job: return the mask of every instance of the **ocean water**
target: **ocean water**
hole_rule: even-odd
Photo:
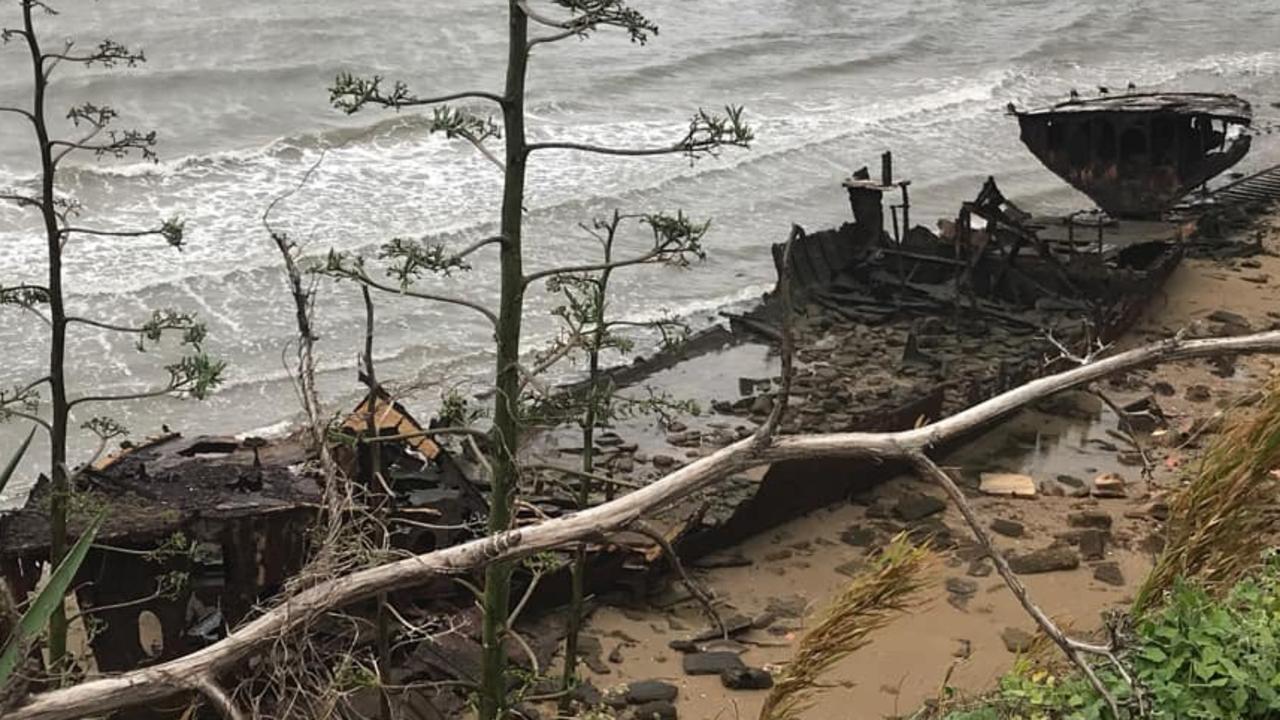
[[[576,224],[619,208],[629,213],[679,209],[713,221],[707,262],[686,270],[649,269],[617,275],[615,307],[634,318],[675,311],[701,320],[725,304],[748,302],[773,284],[768,245],[784,238],[791,223],[822,229],[849,217],[840,178],[891,148],[898,176],[912,179],[913,221],[930,224],[976,192],[988,174],[1030,210],[1065,211],[1090,205],[1039,165],[1019,142],[1005,103],[1031,106],[1063,99],[1072,87],[1089,96],[1099,86],[1232,91],[1251,99],[1263,124],[1280,117],[1280,17],[1273,0],[1239,0],[1228,5],[1167,0],[908,0],[896,3],[854,3],[835,0],[635,0],[662,28],[644,48],[612,32],[540,47],[531,65],[529,136],[639,146],[672,141],[695,108],[743,103],[758,135],[755,147],[692,163],[681,157],[621,159],[556,152],[534,156],[527,200],[527,266],[535,268],[585,257],[592,247]],[[127,324],[162,306],[198,311],[209,325],[208,348],[229,362],[225,388],[207,402],[154,399],[85,410],[76,420],[107,411],[142,436],[166,424],[186,432],[235,433],[287,427],[298,406],[282,360],[295,329],[278,256],[260,221],[269,200],[294,185],[323,151],[325,158],[309,183],[277,209],[272,219],[316,258],[331,249],[370,253],[392,236],[430,237],[461,245],[495,231],[501,181],[497,170],[468,146],[429,136],[419,115],[371,110],[349,117],[329,107],[326,87],[338,71],[383,74],[424,94],[474,88],[500,90],[505,52],[505,1],[202,0],[161,4],[130,0],[64,0],[60,15],[38,18],[49,43],[70,37],[90,45],[105,36],[146,49],[148,63],[126,70],[65,68],[50,94],[52,112],[86,100],[114,105],[121,127],[153,128],[160,134],[160,162],[74,160],[62,171],[60,189],[84,203],[79,222],[105,228],[143,227],[174,213],[187,218],[189,247],[178,254],[157,241],[78,237],[69,248],[65,270],[73,311]],[[409,404],[427,413],[445,389],[483,387],[491,370],[490,332],[467,311],[385,295],[378,300],[379,375],[417,386]],[[166,351],[137,354],[129,339],[79,327],[68,345],[75,384],[98,393],[134,393],[162,381]],[[364,309],[353,286],[323,284],[318,303],[322,385],[335,408],[352,400]],[[44,271],[43,242],[31,213],[0,206],[0,283],[39,280]],[[39,319],[0,310],[0,387],[39,376],[47,358]],[[31,132],[12,116],[0,113],[0,188],[29,186],[36,169]],[[432,290],[493,304],[497,293],[495,258],[481,254],[472,273],[431,281]],[[13,41],[0,49],[0,107],[29,101],[25,50]],[[530,293],[525,344],[533,349],[554,335],[550,299],[539,289]],[[1243,170],[1277,160],[1276,142],[1261,134]],[[26,428],[0,425],[0,458],[15,446]],[[0,25],[17,24],[17,7],[0,9]],[[646,238],[638,230],[626,240],[639,248]]]

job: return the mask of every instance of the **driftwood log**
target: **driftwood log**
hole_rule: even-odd
[[[313,586],[287,599],[215,644],[165,663],[32,696],[6,716],[9,720],[69,720],[149,703],[180,693],[201,693],[230,718],[241,716],[217,685],[218,678],[285,633],[289,633],[328,612],[383,593],[422,584],[434,576],[467,572],[497,560],[509,560],[623,529],[646,514],[737,473],[759,465],[802,458],[831,457],[908,460],[920,465],[924,452],[1056,393],[1088,384],[1112,374],[1158,363],[1219,355],[1280,352],[1280,330],[1235,337],[1191,340],[1174,337],[1038,379],[941,420],[912,430],[886,433],[843,433],[775,437],[763,446],[750,437],[713,453],[623,497],[574,514],[363,570]]]

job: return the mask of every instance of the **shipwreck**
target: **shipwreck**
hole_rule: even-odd
[[[781,282],[753,308],[696,334],[684,344],[609,371],[618,387],[640,387],[678,366],[708,355],[723,375],[734,352],[775,351],[784,328],[783,308],[794,305],[795,371],[781,433],[901,430],[946,416],[1052,370],[1058,342],[1076,346],[1114,337],[1133,323],[1181,260],[1197,219],[1136,221],[1033,216],[1009,200],[992,178],[935,229],[910,223],[909,182],[894,178],[892,156],[885,153],[877,179],[864,167],[843,182],[853,217],[838,228],[810,232],[793,227],[788,269],[784,243],[772,247]],[[111,672],[159,663],[216,642],[276,595],[305,563],[321,497],[313,449],[302,435],[271,440],[165,434],[107,457],[81,476],[79,496],[109,511],[103,531],[75,581],[78,606],[102,619],[87,641],[97,670]],[[821,506],[859,496],[897,471],[894,464],[833,458],[789,460],[735,475],[651,516],[652,533],[625,531],[591,541],[586,591],[600,598],[647,601],[668,584],[670,551],[691,562]],[[488,508],[476,445],[451,448],[435,442],[407,409],[379,389],[368,393],[331,437],[335,459],[352,479],[369,478],[377,466],[387,482],[364,487],[387,512],[393,550],[418,554],[482,535]],[[595,435],[599,491],[588,498],[591,505],[654,482],[680,464],[751,435],[769,414],[782,387],[772,369],[758,377],[738,377],[731,396],[716,396],[708,412],[681,423],[620,422]],[[390,661],[398,685],[435,687],[403,693],[409,716],[430,720],[459,716],[466,700],[448,685],[475,681],[481,650],[478,615],[459,583],[444,577],[438,583],[392,594],[390,602],[416,626],[445,616],[453,632],[396,642]],[[574,468],[583,450],[577,426],[545,428],[521,450],[526,469],[518,525],[575,512],[579,504],[551,467]],[[23,509],[0,514],[0,577],[20,598],[36,587],[48,557],[47,483],[41,482]],[[569,573],[560,569],[537,583],[522,569],[515,580],[530,602],[520,624],[533,649],[512,659],[526,670],[548,663],[566,629],[552,610],[567,600]],[[960,551],[968,541],[937,520],[902,526],[917,539]],[[171,706],[134,710],[127,718],[179,717],[187,705],[181,698]],[[351,440],[370,433],[380,437],[377,453]],[[86,518],[76,516],[71,532],[82,530]],[[356,647],[367,649],[372,638],[361,636]]]
[[[1022,111],[1011,105],[1009,109],[1019,122],[1022,142],[1053,172],[1090,198],[1107,214],[1116,218],[1154,218],[1192,191],[1239,162],[1249,151],[1252,137],[1246,132],[1252,121],[1251,104],[1235,95],[1200,93],[1128,93],[1081,99],[1073,94],[1072,99],[1046,108]]]

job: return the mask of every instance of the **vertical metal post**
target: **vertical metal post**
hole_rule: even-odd
[[[902,195],[903,225],[903,235],[909,233],[911,228],[910,221],[910,205],[908,189],[910,181],[904,181],[900,183]]]
[[[893,186],[893,172],[892,151],[887,151],[882,154],[882,180],[881,185],[885,187]]]

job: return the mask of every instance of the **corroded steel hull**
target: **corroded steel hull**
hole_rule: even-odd
[[[1152,217],[1160,214],[1197,187],[1236,164],[1250,149],[1251,137],[1242,131],[1250,122],[1249,104],[1230,96],[1163,94],[1159,95],[1133,95],[1063,103],[1044,110],[1014,113],[1020,124],[1022,141],[1047,168],[1092,199],[1099,207],[1113,217]]]

